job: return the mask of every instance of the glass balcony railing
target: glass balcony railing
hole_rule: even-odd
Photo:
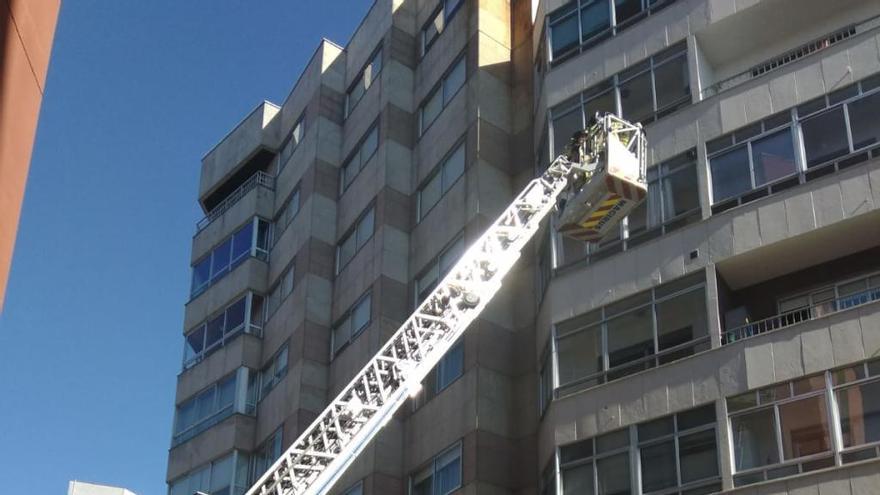
[[[872,302],[880,300],[880,286],[841,297],[779,314],[772,317],[749,323],[722,332],[722,345],[728,344],[807,321],[815,319]]]

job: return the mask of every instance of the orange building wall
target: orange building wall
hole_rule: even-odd
[[[60,0],[0,0],[0,45],[2,56],[0,60],[0,311],[2,308],[23,197],[52,44],[60,4]]]

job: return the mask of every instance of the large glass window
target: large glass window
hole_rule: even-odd
[[[291,223],[298,213],[300,208],[300,193],[299,188],[297,186],[280,208],[275,218],[274,225],[274,231],[277,233],[273,236],[276,243],[279,238],[285,230],[287,226]]]
[[[437,366],[435,388],[437,394],[446,388],[463,374],[464,362],[464,349],[463,342],[461,341],[453,345],[440,361]]]
[[[714,403],[699,408],[667,416],[620,430],[559,447],[558,454],[562,484],[561,493],[578,495],[589,494],[648,494],[653,493],[676,494],[708,493],[721,489]],[[639,459],[637,466],[630,464],[633,455]],[[634,477],[629,473],[637,468],[639,476]],[[640,486],[634,486],[634,478],[640,481]]]
[[[796,162],[790,112],[785,111],[750,126],[707,143],[712,185],[713,203],[719,203],[729,199],[739,197],[752,190],[775,182],[796,173],[798,169]]]
[[[557,63],[595,44],[609,36],[614,35],[637,20],[657,11],[674,2],[674,0],[574,0],[550,13],[548,17],[550,55],[552,62]]]
[[[288,346],[285,344],[263,367],[259,372],[254,374],[253,380],[248,384],[249,392],[255,402],[262,400],[285,376],[288,368]]]
[[[282,455],[282,428],[279,428],[257,447],[254,451],[252,456],[250,469],[251,473],[251,480],[256,480]]]
[[[456,238],[445,247],[438,256],[431,260],[415,279],[414,284],[414,298],[416,305],[420,304],[434,289],[442,278],[449,272],[464,252],[465,248],[463,234],[459,234]]]
[[[554,327],[559,393],[566,394],[688,356],[709,348],[705,303],[705,285],[702,272],[696,275],[683,278],[560,323]]]
[[[410,495],[448,495],[462,486],[462,453],[461,444],[458,443],[433,459],[427,467],[410,476],[409,491]]]
[[[337,245],[336,269],[337,276],[342,270],[373,235],[375,224],[375,208],[371,205],[358,219],[355,224],[342,238]]]
[[[172,447],[181,444],[213,426],[235,413],[246,413],[244,397],[237,398],[237,384],[241,380],[245,380],[248,374],[246,368],[240,368],[238,371],[215,383],[177,406],[176,411]]]
[[[419,109],[419,122],[418,133],[420,137],[427,129],[440,113],[451,101],[466,81],[466,59],[464,55],[461,55],[448,70],[439,83],[425,99]]]
[[[875,76],[858,82],[722,136],[706,143],[712,182],[713,214],[788,188],[792,186],[880,155],[880,127],[874,117],[880,110],[880,76]]]
[[[461,141],[443,161],[424,186],[418,192],[418,204],[416,212],[418,220],[421,221],[441,198],[446,194],[464,173],[465,163],[465,150],[464,141]]]
[[[294,259],[287,268],[281,273],[276,282],[270,290],[267,300],[266,316],[267,320],[272,317],[282,302],[292,293],[294,287],[295,261]]]
[[[619,108],[623,117],[631,121],[646,123],[657,119],[691,102],[687,60],[686,44],[678,44],[660,53],[653,55],[643,62],[593,86],[580,94],[553,107],[550,112],[551,128],[554,156],[560,154],[574,132],[583,129],[598,112],[618,113]]]
[[[282,146],[279,156],[279,164],[278,169],[279,173],[286,165],[293,153],[297,148],[304,136],[305,116],[305,112],[303,112],[293,127],[290,134],[285,142]]]
[[[880,360],[874,360],[769,386],[727,398],[735,472],[734,485],[740,486],[880,456]],[[840,445],[842,450],[838,451],[835,445]],[[839,425],[833,424],[836,417]]]
[[[369,292],[360,298],[332,328],[331,333],[331,359],[337,355],[346,345],[357,337],[368,326],[371,321],[372,303],[371,293]]]
[[[374,155],[378,147],[378,121],[372,125],[372,126],[364,135],[360,141],[343,164],[340,170],[339,191],[340,195],[352,184],[354,180]]]
[[[439,36],[443,32],[462,3],[462,0],[441,0],[439,8],[431,17],[421,30],[420,53],[423,57],[434,43]]]
[[[240,495],[244,494],[252,480],[248,478],[248,468],[250,461],[249,456],[243,452],[235,451],[234,452],[195,469],[170,483],[168,493],[170,495],[191,495],[197,492],[209,493],[211,495]]]
[[[345,106],[345,116],[347,119],[351,112],[366,92],[378,78],[382,68],[382,49],[381,44],[375,51],[350,87],[346,95]]]
[[[243,332],[261,336],[264,318],[262,296],[252,293],[248,293],[228,306],[217,315],[204,321],[189,331],[185,336],[183,369],[187,369],[195,365],[214,351],[225,345]]]
[[[194,298],[202,293],[212,284],[218,281],[249,257],[253,256],[263,260],[267,259],[270,241],[268,232],[270,223],[260,218],[254,218],[243,226],[231,236],[220,243],[207,255],[193,265],[192,274],[191,297]],[[253,232],[257,232],[256,237]]]

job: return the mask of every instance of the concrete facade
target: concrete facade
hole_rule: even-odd
[[[106,485],[97,484],[74,480],[69,482],[68,495],[137,495],[132,492],[124,488],[117,487]]]
[[[601,103],[646,126],[652,202],[595,247],[571,242],[546,229],[527,249],[502,292],[425,382],[422,393],[398,413],[333,488],[333,493],[682,493],[880,493],[878,436],[868,395],[880,382],[880,149],[880,50],[880,7],[876,2],[799,0],[625,2],[376,0],[345,48],[323,40],[283,104],[262,103],[204,156],[198,198],[207,214],[192,242],[194,290],[185,312],[186,359],[177,386],[177,411],[167,474],[171,495],[202,487],[238,494],[304,429],[399,326],[431,283],[553,156],[553,147]],[[788,409],[821,399],[813,424],[793,425]],[[649,425],[675,424],[666,441],[648,437]],[[608,441],[624,436],[630,441],[607,450]],[[605,17],[595,36],[580,35]],[[861,411],[849,401],[863,389]],[[692,428],[689,417],[711,412]]]

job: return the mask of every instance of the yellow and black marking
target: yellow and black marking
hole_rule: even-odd
[[[579,223],[579,226],[585,229],[592,230],[599,230],[603,224],[620,209],[624,200],[619,196],[615,194],[609,194],[608,198],[601,202],[598,208],[584,221]]]

